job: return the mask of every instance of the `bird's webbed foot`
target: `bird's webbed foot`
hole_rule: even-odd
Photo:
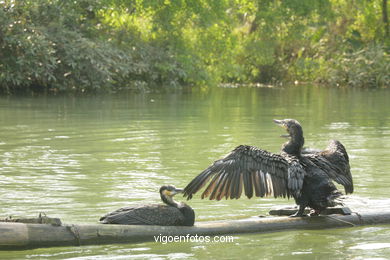
[[[309,215],[306,214],[301,213],[300,215],[298,210],[297,212],[289,216],[289,217],[293,218],[294,217],[306,217]]]
[[[291,217],[305,217],[308,215],[304,214],[305,206],[301,206],[300,204],[299,209],[296,213],[293,213],[295,214],[288,216]]]
[[[310,217],[315,216],[319,216],[320,214],[320,210],[316,210],[314,209],[310,211],[309,215]]]

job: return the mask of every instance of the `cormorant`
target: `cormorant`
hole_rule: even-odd
[[[186,204],[182,202],[179,203],[173,200],[173,196],[178,193],[182,193],[184,189],[178,189],[171,185],[167,186],[162,186],[159,191],[162,200],[166,205],[157,204],[145,205],[134,207],[127,207],[121,208],[100,218],[101,223],[106,224],[144,225],[176,226],[193,226],[195,218],[195,214],[192,208]]]
[[[184,189],[184,195],[189,199],[209,181],[210,183],[202,194],[201,199],[209,196],[211,200],[224,198],[236,199],[240,198],[243,188],[246,196],[250,198],[254,195],[258,197],[270,196],[279,197],[294,197],[296,203],[300,208],[293,216],[302,216],[306,206],[314,209],[313,215],[318,215],[322,209],[340,204],[339,198],[341,194],[331,180],[343,185],[347,194],[353,192],[353,182],[350,170],[348,155],[343,145],[338,140],[331,140],[327,148],[321,152],[316,150],[301,152],[304,144],[303,130],[299,122],[293,119],[274,120],[274,122],[286,129],[288,134],[281,136],[289,139],[282,147],[280,154],[271,153],[253,146],[241,145],[237,147],[225,157],[216,161],[191,181]]]

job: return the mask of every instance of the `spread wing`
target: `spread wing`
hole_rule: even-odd
[[[207,183],[210,182],[200,197],[204,198],[209,196],[212,201],[214,199],[219,200],[223,198],[238,199],[241,195],[244,187],[245,195],[250,199],[254,194],[258,197],[270,196],[279,197],[288,197],[292,194],[299,194],[302,186],[305,173],[297,158],[289,158],[276,154],[270,153],[252,146],[241,145],[237,147],[225,157],[216,161],[191,181],[184,189],[184,195],[189,199]]]
[[[335,140],[331,140],[326,150],[320,152],[316,152],[311,154],[307,154],[303,155],[320,168],[332,179],[338,183],[344,186],[346,194],[352,193],[354,189],[352,176],[350,171],[349,158],[345,148],[339,141]]]

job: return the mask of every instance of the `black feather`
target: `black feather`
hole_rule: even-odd
[[[333,200],[339,193],[330,180],[333,180],[344,186],[346,193],[353,193],[353,183],[349,163],[349,157],[343,145],[339,141],[331,140],[326,150],[301,153],[304,141],[302,128],[296,120],[287,119],[274,121],[286,127],[290,137],[289,141],[282,146],[282,152],[278,154],[271,153],[253,146],[242,145],[238,146],[225,157],[216,161],[191,181],[184,190],[184,195],[189,199],[209,182],[201,197],[220,200],[222,198],[239,199],[243,190],[246,197],[250,198],[254,196],[259,197],[269,196],[280,197],[288,197],[293,196],[300,208],[308,206],[318,209],[327,204],[323,201]],[[309,201],[317,201],[312,203]]]

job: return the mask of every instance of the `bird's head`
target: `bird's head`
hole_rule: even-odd
[[[294,138],[294,137],[303,135],[303,133],[302,128],[300,124],[297,120],[291,119],[278,120],[274,119],[273,121],[278,125],[286,129],[286,130],[288,134],[281,135],[281,137],[288,138]]]
[[[177,194],[183,192],[183,189],[179,189],[172,185],[165,185],[160,188],[160,195],[163,196],[168,197],[172,197]]]
[[[175,201],[174,203],[173,196],[174,196],[179,193],[181,193],[185,190],[181,189],[179,189],[172,185],[163,185],[165,186],[161,186],[159,193],[160,192],[161,199],[167,204],[172,205],[177,203]]]
[[[289,139],[290,140],[286,143],[282,145],[282,151],[283,151],[289,154],[295,155],[299,155],[301,154],[301,150],[304,144],[303,130],[299,122],[293,119],[289,119],[279,120],[274,119],[274,122],[280,126],[286,129],[286,130],[288,134],[286,135],[281,135],[281,137],[284,137]]]

